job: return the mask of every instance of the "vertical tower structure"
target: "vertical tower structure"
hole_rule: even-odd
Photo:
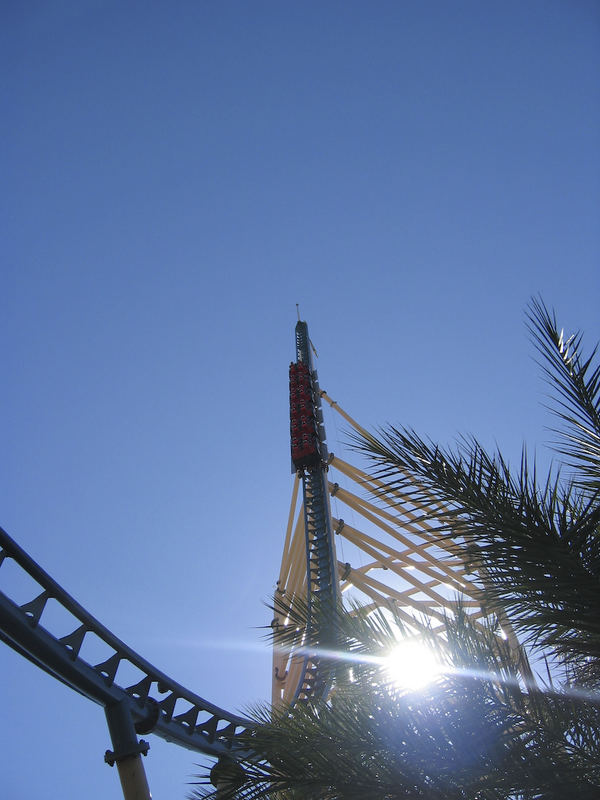
[[[330,659],[322,655],[336,647],[336,617],[339,600],[339,587],[327,481],[328,456],[317,372],[313,367],[307,322],[299,321],[295,328],[296,362],[290,363],[290,423],[292,470],[302,479],[306,558],[306,576],[308,617],[306,639],[311,642],[311,651],[305,654],[301,676],[295,691],[294,700],[325,697],[330,689]]]
[[[272,702],[274,706],[327,696],[333,676],[332,659],[342,643],[337,634],[342,595],[369,613],[377,608],[399,620],[407,633],[418,638],[423,633],[436,633],[444,640],[446,619],[466,613],[474,626],[501,625],[501,636],[515,653],[525,685],[533,680],[527,657],[501,608],[481,607],[481,589],[486,586],[487,573],[462,538],[460,524],[451,532],[443,522],[452,516],[452,508],[444,508],[434,495],[428,495],[412,474],[404,471],[397,487],[390,488],[376,475],[370,474],[327,452],[321,404],[326,403],[362,437],[369,434],[320,387],[312,364],[311,346],[305,321],[296,325],[296,362],[290,365],[291,457],[295,476],[276,592],[282,603],[276,603],[272,627],[281,634],[275,637],[273,652]],[[300,642],[293,622],[307,611],[307,633]],[[339,513],[345,508],[349,515],[346,523]],[[342,560],[336,559],[335,538]],[[330,511],[329,498],[333,498],[334,517]],[[299,503],[301,483],[303,503]]]

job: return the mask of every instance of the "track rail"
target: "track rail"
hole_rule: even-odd
[[[323,698],[330,692],[332,678],[330,661],[319,654],[319,650],[334,650],[337,645],[335,616],[339,605],[339,590],[336,558],[327,484],[328,453],[325,441],[325,433],[317,373],[312,364],[311,346],[306,322],[298,321],[295,331],[297,364],[304,364],[308,369],[308,381],[310,388],[310,418],[314,427],[311,437],[314,444],[315,456],[307,463],[294,461],[294,433],[292,429],[292,460],[296,471],[302,480],[305,537],[307,606],[307,634],[314,652],[304,655],[302,668],[292,701]],[[298,415],[291,397],[291,419]],[[315,613],[315,601],[318,597],[318,614]]]
[[[128,709],[138,734],[152,733],[186,748],[213,756],[224,756],[239,748],[238,740],[241,733],[252,726],[249,721],[215,706],[173,680],[136,653],[91,615],[34,561],[4,530],[0,528],[0,639],[20,654],[74,690],[108,709],[118,704]],[[36,583],[31,598],[24,603],[17,604],[2,589],[7,560],[12,561]],[[49,601],[56,601],[70,619],[71,626],[66,634],[56,635],[44,626],[46,618],[50,619]],[[110,655],[100,663],[92,664],[80,655],[93,634],[102,641]],[[119,675],[127,670],[141,676],[133,685],[119,686]]]

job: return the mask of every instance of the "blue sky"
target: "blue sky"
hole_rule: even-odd
[[[3,361],[1,525],[99,619],[156,665],[205,697],[234,711],[269,697],[270,657],[257,628],[270,620],[264,602],[274,589],[290,493],[287,379],[298,302],[317,349],[321,385],[364,425],[406,424],[445,443],[470,430],[516,459],[523,439],[539,450],[549,438],[542,385],[523,323],[527,299],[539,292],[568,328],[582,327],[590,343],[598,337],[600,168],[600,9],[596,2],[260,2],[128,2],[89,0],[20,3],[6,0],[0,8],[2,237],[0,341]],[[109,739],[102,712],[2,647],[2,785],[11,800],[59,794],[64,798],[120,798],[117,775],[101,762]],[[153,738],[146,766],[154,797],[183,797],[198,757]],[[340,451],[343,427],[329,427],[329,449]]]

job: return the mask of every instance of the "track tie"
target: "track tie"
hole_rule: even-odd
[[[41,617],[46,604],[50,596],[49,591],[44,591],[34,599],[20,606],[20,608],[29,618],[33,626],[37,626]]]
[[[198,716],[200,710],[198,706],[192,706],[188,711],[174,717],[173,716],[173,720],[178,722],[184,724],[190,728],[190,732],[194,730]]]
[[[94,669],[100,673],[106,679],[109,686],[113,684],[118,667],[123,657],[117,652],[105,661],[94,666]]]
[[[215,739],[217,732],[218,719],[216,716],[212,716],[211,718],[202,724],[198,725],[198,729],[204,733],[206,733],[208,737],[211,742]]]
[[[165,714],[166,718],[169,720],[172,718],[174,710],[178,697],[175,693],[171,693],[170,695],[159,703],[161,709]]]
[[[57,640],[69,650],[72,660],[76,660],[84,640],[84,638],[89,629],[83,624],[82,625],[69,634]]]
[[[153,681],[151,676],[146,676],[140,681],[136,684],[126,688],[126,692],[131,695],[143,699],[147,698]]]

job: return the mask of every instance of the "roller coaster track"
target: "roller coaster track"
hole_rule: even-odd
[[[249,722],[210,703],[171,679],[127,646],[90,614],[55,581],[0,527],[0,585],[10,559],[35,582],[32,598],[19,605],[0,589],[0,638],[17,652],[74,690],[108,710],[117,707],[128,711],[138,734],[152,733],[186,748],[219,757],[231,752],[240,733],[249,726]],[[47,612],[55,602],[72,622],[70,628],[58,635],[45,626],[45,616],[58,616]],[[111,654],[100,663],[90,663],[83,657],[87,643],[94,636],[101,640]],[[140,679],[133,685],[123,686],[119,685],[119,674],[127,664],[136,669]]]
[[[336,627],[334,620],[339,604],[339,591],[334,540],[327,484],[328,456],[317,373],[312,364],[311,347],[306,323],[299,321],[296,327],[296,364],[290,365],[290,405],[292,456],[293,469],[302,483],[306,576],[303,594],[307,604],[306,636],[311,642],[312,652],[303,655],[302,668],[297,677],[291,703],[326,697],[332,685],[329,661],[318,656],[318,652],[336,649]],[[319,600],[319,612],[315,613],[315,598]],[[304,377],[295,377],[299,369]]]

